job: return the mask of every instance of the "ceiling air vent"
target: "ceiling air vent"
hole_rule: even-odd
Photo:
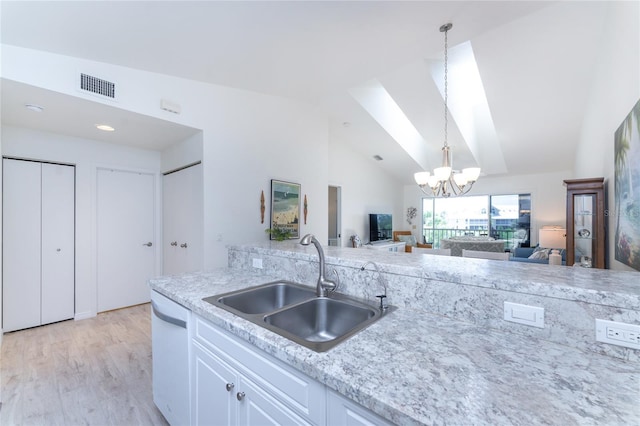
[[[80,89],[89,92],[103,96],[113,99],[115,99],[115,83],[82,73],[81,72],[80,85]]]

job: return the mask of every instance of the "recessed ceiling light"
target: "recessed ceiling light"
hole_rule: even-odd
[[[44,109],[44,107],[34,104],[25,104],[25,108],[35,112],[42,112]]]
[[[97,124],[96,127],[97,128],[100,130],[110,132],[116,131],[114,130],[116,129],[111,126],[104,124]]]

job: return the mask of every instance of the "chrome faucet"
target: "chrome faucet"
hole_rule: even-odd
[[[359,270],[364,271],[368,265],[372,265],[375,270],[378,274],[378,282],[383,286],[384,293],[375,296],[380,299],[380,304],[379,306],[381,311],[385,311],[389,308],[386,301],[387,295],[387,287],[385,282],[380,272],[376,263],[371,261],[367,261]]]
[[[318,252],[319,258],[319,277],[317,282],[316,293],[318,297],[326,297],[328,293],[335,290],[337,286],[336,282],[329,280],[325,278],[325,259],[323,250],[318,240],[311,234],[307,234],[300,240],[300,244],[306,246],[313,243],[316,248]]]

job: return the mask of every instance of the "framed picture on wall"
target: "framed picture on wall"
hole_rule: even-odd
[[[638,101],[615,133],[614,146],[615,196],[615,259],[635,269],[640,271],[640,170],[637,165],[640,164],[640,101]]]
[[[278,231],[288,231],[287,238],[292,239],[299,238],[300,210],[300,200],[301,188],[300,184],[293,183],[276,180],[271,180],[271,239],[277,239]]]

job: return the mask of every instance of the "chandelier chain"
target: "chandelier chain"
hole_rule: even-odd
[[[444,90],[443,94],[444,102],[444,145],[442,149],[442,166],[434,169],[433,175],[428,172],[419,172],[414,175],[415,181],[426,196],[441,197],[460,196],[468,193],[480,175],[480,167],[475,167],[465,168],[460,171],[453,170],[452,165],[450,149],[448,145],[448,118],[449,114],[448,101],[448,32],[452,27],[451,22],[440,26],[440,32],[444,32]]]
[[[444,56],[444,120],[445,124],[444,129],[444,146],[448,146],[448,90],[448,31],[449,30],[445,29],[444,34],[445,43]]]

